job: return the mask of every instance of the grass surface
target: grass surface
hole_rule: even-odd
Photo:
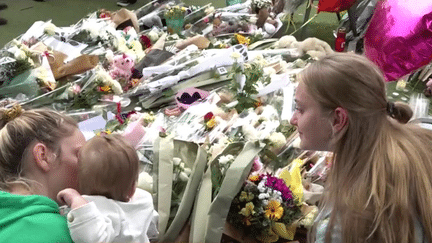
[[[2,47],[11,40],[26,32],[35,21],[43,21],[52,20],[52,23],[60,27],[69,26],[74,24],[88,14],[102,8],[114,11],[120,8],[116,4],[116,0],[47,0],[44,2],[38,2],[30,0],[0,0],[0,3],[5,3],[8,5],[7,9],[0,11],[0,17],[8,19],[8,24],[0,26],[0,47]],[[307,27],[307,36],[320,38],[333,46],[334,41],[333,32],[337,27],[338,22],[335,14],[329,13],[320,13]],[[294,18],[297,27],[302,26],[306,6],[304,3],[296,12]],[[207,1],[195,0],[182,0],[187,5],[196,5],[201,6],[207,4]],[[147,0],[138,0],[136,4],[128,6],[128,9],[133,10],[138,8],[148,2]],[[212,5],[216,8],[225,7],[225,0],[212,1]],[[311,17],[317,12],[315,7],[309,16]],[[291,27],[286,33],[292,33],[295,29]],[[300,31],[295,34],[298,39]]]

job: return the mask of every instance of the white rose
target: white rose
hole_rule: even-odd
[[[151,175],[150,175],[146,172],[141,172],[139,175],[137,187],[141,189],[145,190],[151,193],[153,192],[153,179]]]
[[[180,163],[180,167],[183,171],[185,167],[185,164],[182,162]]]
[[[192,172],[190,168],[184,168],[184,173],[185,173],[189,176],[191,173]]]
[[[173,159],[173,164],[177,166],[180,165],[181,159],[176,157],[174,158]]]
[[[188,175],[184,172],[180,172],[179,177],[180,180],[183,181],[188,181],[189,179]]]
[[[153,43],[155,43],[159,38],[159,36],[157,32],[152,30],[153,31],[151,31],[147,34],[149,38],[152,42]]]

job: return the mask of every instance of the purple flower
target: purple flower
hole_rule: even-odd
[[[273,189],[278,191],[281,192],[282,195],[282,199],[285,201],[290,200],[293,198],[291,190],[287,187],[283,179],[282,179],[268,175],[267,174],[267,178],[265,186],[266,186]]]

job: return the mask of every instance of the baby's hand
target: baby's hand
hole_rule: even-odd
[[[57,200],[62,204],[65,204],[72,209],[75,209],[82,206],[82,205],[87,204],[87,202],[79,193],[79,192],[74,189],[68,188],[59,192],[57,196]]]

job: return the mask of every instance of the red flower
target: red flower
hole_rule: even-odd
[[[151,40],[145,35],[141,35],[140,37],[140,41],[143,47],[146,49],[152,46]]]
[[[204,117],[204,122],[206,122],[206,123],[213,118],[214,118],[214,114],[212,112],[208,112]]]

